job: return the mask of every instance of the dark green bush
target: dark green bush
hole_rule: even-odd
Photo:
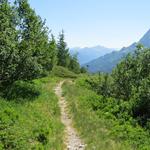
[[[48,140],[49,130],[43,127],[44,128],[40,128],[40,129],[34,131],[34,136],[35,136],[37,141],[44,145],[47,144]]]
[[[7,88],[3,93],[3,97],[9,100],[23,100],[25,99],[32,100],[39,96],[40,94],[39,88],[36,87],[34,83],[23,81],[18,81],[16,82]]]

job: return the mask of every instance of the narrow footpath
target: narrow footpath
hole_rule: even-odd
[[[73,126],[72,123],[73,125],[72,121],[73,122],[68,112],[67,105],[68,107],[67,102],[63,96],[62,95],[62,85],[64,81],[62,81],[56,86],[55,90],[55,94],[58,96],[59,100],[59,106],[61,110],[61,120],[65,127],[64,140],[64,142],[67,148],[67,150],[84,150],[85,146],[82,141],[78,135],[77,131],[76,130]]]

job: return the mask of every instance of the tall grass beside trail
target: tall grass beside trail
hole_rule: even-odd
[[[33,81],[34,85],[38,91],[38,95],[33,88],[31,93],[37,96],[32,99],[30,94],[29,99],[23,92],[27,91],[28,95],[30,93],[26,87],[31,88],[33,86],[27,86],[26,83],[17,83],[16,89],[20,92],[18,96],[15,92],[15,88],[11,88],[11,94],[14,93],[13,97],[8,96],[8,99],[0,98],[0,150],[62,150],[64,146],[62,136],[63,138],[63,126],[60,120],[60,111],[57,103],[58,100],[54,93],[53,89],[56,84],[60,79],[56,78],[46,77],[48,78],[38,79]],[[21,84],[21,89],[25,89],[21,91],[20,88],[18,89],[19,84]]]
[[[120,123],[122,122],[118,120],[109,112],[109,108],[111,111],[112,109],[111,99],[110,101],[110,105],[109,102],[105,109],[101,108],[102,101],[102,97],[97,95],[96,93],[88,89],[84,86],[79,86],[79,82],[83,83],[80,78],[75,84],[71,84],[70,82],[65,82],[63,86],[63,91],[66,98],[69,104],[69,109],[74,121],[74,125],[78,130],[80,134],[81,138],[83,138],[86,144],[87,144],[86,149],[89,150],[132,150],[130,149],[137,150],[149,150],[149,145],[148,134],[140,127],[139,126],[135,127],[133,126],[128,122]],[[114,105],[114,109],[116,109],[115,107]]]
[[[70,111],[71,115],[73,115],[74,125],[78,130],[82,139],[84,139],[84,142],[87,144],[86,149],[89,150],[127,150],[131,149],[129,147],[114,140],[113,141],[113,137],[110,136],[109,126],[111,126],[111,122],[108,122],[102,118],[99,118],[93,110],[91,109],[90,105],[91,104],[87,102],[91,100],[91,99],[96,102],[100,97],[93,92],[89,90],[78,87],[75,85],[70,84],[69,82],[65,82],[63,86],[64,95],[65,95],[69,103]]]

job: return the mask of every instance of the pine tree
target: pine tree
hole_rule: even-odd
[[[49,43],[49,48],[51,56],[50,55],[51,59],[51,63],[52,67],[51,69],[55,66],[56,66],[58,62],[58,58],[57,57],[58,53],[57,44],[55,38],[53,34],[51,34],[51,39]]]
[[[47,74],[48,73],[53,69],[53,67],[57,65],[57,51],[58,53],[57,49],[57,45],[54,37],[52,33],[51,35],[51,39],[50,39],[48,44],[48,48],[46,49],[45,50],[42,57],[42,62],[43,62],[42,64],[44,72],[45,73]]]
[[[67,45],[65,41],[64,40],[64,31],[62,31],[59,35],[59,39],[57,44],[58,52],[58,64],[59,66],[68,67],[70,62],[69,48],[68,50]]]
[[[81,67],[80,70],[81,73],[87,73],[87,69],[85,67]]]
[[[74,72],[76,73],[80,73],[80,64],[78,62],[77,55],[73,55],[75,56],[70,56],[70,60],[69,69]]]

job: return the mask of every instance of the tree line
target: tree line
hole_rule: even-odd
[[[54,66],[59,65],[67,68],[72,71],[79,74],[82,70],[77,60],[77,56],[71,56],[67,47],[67,43],[65,42],[64,31],[60,32],[58,39],[57,41],[54,36],[50,31],[46,25],[46,22],[41,19],[30,6],[27,0],[16,0],[13,4],[8,0],[0,0],[0,88],[5,87],[13,83],[18,80],[30,80],[47,75],[52,70]]]

